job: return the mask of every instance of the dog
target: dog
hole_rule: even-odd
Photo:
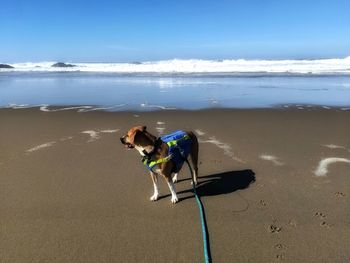
[[[153,183],[154,191],[153,195],[150,197],[150,201],[157,201],[159,198],[158,175],[162,176],[165,180],[171,192],[171,202],[174,204],[178,202],[178,199],[174,183],[176,183],[178,179],[178,174],[185,160],[189,156],[193,168],[192,173],[193,181],[195,185],[197,184],[198,168],[198,157],[199,147],[196,135],[191,131],[184,132],[182,131],[177,131],[169,135],[158,138],[147,131],[146,126],[137,126],[128,130],[126,134],[120,138],[121,143],[128,149],[136,149],[143,158],[143,163],[150,169],[150,176]]]

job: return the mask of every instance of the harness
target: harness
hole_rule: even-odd
[[[165,135],[157,139],[154,149],[151,153],[145,153],[144,151],[145,155],[142,159],[143,164],[145,164],[148,169],[153,172],[154,167],[159,164],[171,161],[174,162],[175,166],[174,172],[178,172],[181,168],[184,162],[187,158],[190,152],[191,140],[189,136],[183,131],[178,130],[170,134]],[[156,147],[159,142],[163,142],[167,144],[168,148],[168,156],[155,160],[151,160],[152,155],[156,151]]]

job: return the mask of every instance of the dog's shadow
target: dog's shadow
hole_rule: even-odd
[[[255,182],[255,174],[252,170],[248,169],[246,170],[234,171],[230,171],[221,173],[198,177],[198,183],[196,189],[197,194],[200,196],[215,196],[223,194],[228,194],[236,191],[242,189],[248,188],[251,183]],[[186,193],[193,193],[193,190],[191,187],[190,189],[178,192],[179,196]],[[194,197],[194,194],[187,196],[179,198],[179,202]],[[178,181],[178,183],[185,181],[189,181],[192,179],[188,178],[189,179],[183,179]],[[171,195],[167,195],[162,197],[163,198]]]

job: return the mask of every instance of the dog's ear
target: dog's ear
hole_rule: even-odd
[[[145,131],[146,130],[146,126],[136,126],[138,127],[134,127],[131,132],[129,136],[130,140],[130,143],[135,145],[136,144],[135,141],[137,139],[137,135],[141,134],[140,133]]]

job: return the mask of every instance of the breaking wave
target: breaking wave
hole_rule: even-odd
[[[7,72],[16,71],[23,72],[27,71],[46,72],[89,72],[134,73],[276,73],[319,74],[350,74],[350,56],[345,58],[308,60],[247,60],[243,59],[233,60],[208,60],[190,59],[186,60],[178,59],[158,61],[143,62],[125,63],[69,63],[72,67],[51,67],[56,62],[37,62],[17,63],[9,64],[15,68],[5,69],[0,69],[0,72]]]

